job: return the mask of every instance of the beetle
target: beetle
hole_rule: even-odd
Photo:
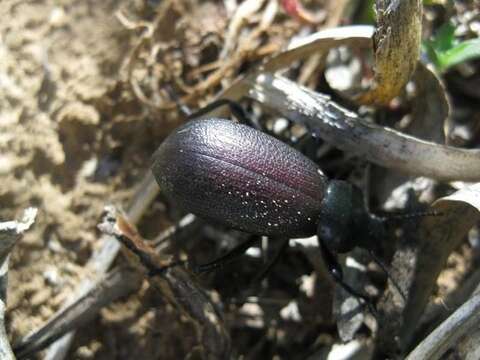
[[[222,224],[251,234],[295,238],[311,236],[317,234],[324,259],[334,279],[346,290],[358,298],[369,300],[343,282],[342,269],[337,260],[337,254],[351,251],[356,245],[373,251],[379,239],[386,235],[385,219],[370,213],[366,208],[361,190],[345,181],[328,179],[317,165],[300,152],[280,140],[246,125],[219,118],[203,118],[189,121],[169,135],[153,155],[151,168],[157,182],[165,195],[181,208],[207,220]],[[243,253],[251,244],[243,244],[233,252]],[[217,266],[222,259],[210,263],[206,268]]]

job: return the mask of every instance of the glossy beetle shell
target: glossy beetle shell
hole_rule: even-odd
[[[322,201],[327,185],[327,180],[315,163],[296,150],[275,138],[244,125],[221,119],[206,119],[192,121],[179,128],[167,138],[153,155],[152,171],[161,189],[176,205],[203,218],[254,234],[296,237],[309,236],[315,234]]]

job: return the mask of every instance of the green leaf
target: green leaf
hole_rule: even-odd
[[[358,14],[357,19],[356,23],[363,24],[374,24],[375,22],[374,0],[367,0],[366,2],[365,0],[363,7],[360,11],[359,16]]]
[[[440,61],[437,55],[437,53],[431,43],[431,41],[425,40],[422,44],[422,52],[426,53],[431,62],[434,64],[437,69],[440,69],[441,65],[440,66]]]
[[[439,71],[444,72],[450,68],[463,62],[480,57],[480,39],[473,39],[460,42],[454,37],[455,29],[453,23],[447,23],[442,25],[433,38],[423,42],[423,49],[428,55],[428,56],[438,69]]]
[[[452,48],[455,44],[455,39],[454,35],[455,29],[454,25],[449,22],[442,25],[435,35],[435,36],[432,42],[433,47],[437,52],[441,52],[446,51]]]
[[[460,43],[448,50],[444,52],[437,54],[441,71],[445,71],[449,68],[453,66],[457,65],[463,62],[476,58],[480,58],[480,38],[465,41]]]

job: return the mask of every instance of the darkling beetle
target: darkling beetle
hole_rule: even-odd
[[[317,235],[324,259],[335,281],[351,294],[368,302],[368,298],[354,290],[342,280],[342,269],[337,259],[337,254],[351,251],[356,246],[368,249],[372,253],[379,240],[386,236],[385,219],[371,214],[366,208],[361,190],[345,181],[328,179],[316,164],[297,150],[272,136],[248,126],[229,120],[217,118],[195,119],[215,107],[228,104],[237,115],[240,111],[237,104],[225,100],[214,103],[190,116],[191,120],[173,132],[159,147],[152,157],[152,172],[161,189],[176,205],[202,218],[253,234],[289,238],[297,238]],[[246,242],[221,258],[197,268],[199,272],[219,266],[224,262],[246,251],[253,244]]]

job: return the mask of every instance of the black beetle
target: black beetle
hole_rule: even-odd
[[[357,296],[364,298],[342,282],[342,271],[335,254],[350,251],[356,246],[373,249],[380,238],[385,235],[384,220],[368,212],[360,190],[347,182],[338,180],[329,180],[316,164],[295,149],[269,135],[245,125],[217,118],[190,121],[179,128],[167,138],[153,155],[152,170],[156,180],[166,195],[180,207],[208,220],[253,234],[278,236],[292,238],[318,235],[324,258],[334,278],[348,291]]]

